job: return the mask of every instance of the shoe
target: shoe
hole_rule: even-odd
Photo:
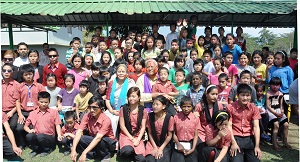
[[[110,162],[111,154],[109,154],[105,156],[101,161],[102,162]]]
[[[31,158],[35,157],[37,154],[38,153],[33,151],[29,154],[30,158]]]
[[[64,154],[64,156],[68,156],[70,153],[70,151],[66,151],[62,154]]]
[[[42,152],[40,155],[40,157],[44,157],[50,154],[47,152]]]
[[[267,142],[271,141],[271,137],[267,136],[269,135],[267,133],[265,136],[265,139]]]

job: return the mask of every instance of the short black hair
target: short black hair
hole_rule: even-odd
[[[192,75],[192,79],[194,75],[195,76],[199,76],[199,77],[202,81],[202,74],[198,72],[194,72]]]
[[[39,58],[39,52],[38,51],[34,49],[30,49],[28,52],[28,57],[30,54],[31,53],[37,53],[37,54]]]
[[[88,81],[86,80],[82,80],[79,85],[79,87],[82,87],[83,86],[87,88],[88,90],[90,87],[90,85]]]
[[[175,75],[175,77],[177,73],[182,72],[185,77],[185,71],[181,68],[177,70],[176,69]]]
[[[100,69],[100,75],[101,75],[105,72],[110,72],[108,67],[106,66],[101,66]]]
[[[72,74],[66,74],[64,77],[64,82],[67,78],[71,78],[73,81],[74,84],[75,82],[75,76]]]
[[[193,107],[193,102],[191,98],[187,96],[183,96],[180,101],[180,106],[183,106],[185,104],[183,103],[189,102]]]
[[[108,81],[107,78],[104,76],[99,76],[96,81],[98,84],[101,83],[105,82],[107,85]]]
[[[280,78],[278,77],[272,77],[269,84],[272,85],[282,85],[282,82]]]
[[[100,72],[101,63],[97,62],[94,62],[91,66],[91,70],[99,70]]]
[[[57,55],[58,53],[58,52],[56,48],[49,48],[48,52],[54,51],[54,53],[55,51]]]
[[[34,68],[29,64],[26,64],[20,67],[20,72],[22,76],[24,73],[30,73],[30,72],[34,74],[35,72]]]
[[[208,53],[210,56],[211,58],[212,56],[212,51],[208,49],[204,51],[203,54],[203,55]]]
[[[178,39],[173,39],[171,42],[171,44],[175,42],[175,43],[179,44],[179,43]]]
[[[182,47],[180,50],[180,52],[187,52],[187,48],[186,47]]]
[[[54,77],[55,81],[57,81],[57,78],[55,74],[53,73],[48,73],[46,77],[46,80],[51,77]]]
[[[6,66],[10,66],[14,72],[14,68],[13,64],[9,63],[5,63],[2,67],[2,71],[3,69],[3,67]]]
[[[266,49],[264,50],[269,51],[269,47],[262,47],[262,49]]]
[[[103,64],[104,64],[103,59],[104,54],[110,55],[109,56],[110,60],[109,63],[113,62],[112,61],[112,58],[110,53],[107,51],[103,51],[100,59],[100,63]]]
[[[225,80],[228,80],[229,79],[227,74],[223,73],[222,73],[218,76],[218,80],[223,79],[221,78],[225,78]]]
[[[158,73],[159,75],[162,70],[166,70],[169,76],[169,71],[166,67],[162,67],[160,68],[159,69]]]
[[[290,53],[294,52],[298,52],[297,48],[292,48],[290,51]]]
[[[49,99],[49,102],[51,97],[50,94],[46,91],[42,91],[38,93],[38,100],[42,98],[46,98]]]
[[[193,66],[194,66],[200,63],[202,66],[203,69],[204,65],[204,61],[202,59],[198,58],[195,60],[194,59]]]
[[[248,70],[243,70],[240,74],[240,79],[243,75],[248,74],[250,75],[250,78],[252,78],[252,75],[250,71]]]
[[[183,61],[184,62],[183,67],[185,66],[185,60],[183,56],[184,55],[179,55],[175,57],[174,62],[174,67],[177,68],[179,68],[177,66],[177,62],[179,62]]]
[[[254,87],[257,92],[258,90],[258,88],[263,88],[261,89],[265,90],[265,84],[255,84],[255,86]]]
[[[81,44],[81,39],[78,37],[73,37],[72,41],[73,41],[74,44],[74,41],[79,41]]]
[[[247,84],[239,84],[237,88],[237,93],[238,95],[242,93],[247,93],[251,94],[252,92],[252,91],[251,87]]]
[[[96,102],[98,106],[102,111],[103,112],[107,110],[107,108],[105,102],[101,97],[102,96],[96,95],[94,96],[93,96],[89,99],[88,104],[89,105],[90,105]]]
[[[64,118],[66,120],[71,119],[76,120],[76,113],[73,111],[67,111],[66,113],[65,111]]]
[[[25,45],[27,49],[28,47],[28,45],[24,42],[20,42],[19,44],[18,42],[17,49],[18,47],[18,50],[21,45]]]
[[[80,58],[81,62],[81,67],[85,66],[84,65],[84,61],[83,58],[80,54],[76,54],[72,57],[71,62],[71,64],[74,66],[73,62],[75,58],[78,58],[76,57]]]
[[[163,55],[159,55],[154,59],[158,62],[162,62],[167,63],[167,61]]]
[[[233,53],[229,51],[226,51],[222,56],[222,58],[226,58],[226,56],[231,55],[233,56]]]

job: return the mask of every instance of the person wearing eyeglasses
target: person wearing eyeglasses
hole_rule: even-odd
[[[88,106],[89,112],[84,115],[82,119],[79,127],[77,131],[72,145],[70,157],[72,161],[76,161],[77,157],[77,152],[82,152],[79,157],[78,161],[84,161],[88,158],[93,158],[92,155],[99,156],[102,160],[102,162],[109,162],[110,158],[114,156],[114,151],[116,147],[116,142],[115,137],[113,133],[111,121],[109,117],[105,115],[106,108],[105,101],[99,96],[92,96],[88,102]],[[88,135],[83,135],[83,130],[88,129]]]
[[[13,63],[15,59],[17,56],[17,54],[12,50],[7,50],[4,54],[2,58],[2,65],[6,64],[4,63],[9,63],[13,65],[13,75],[12,78],[15,80],[17,80],[17,74],[18,76],[17,71],[20,69],[16,66],[14,66]]]
[[[65,65],[57,61],[59,56],[58,51],[54,48],[50,48],[49,51],[48,56],[50,60],[50,62],[49,64],[44,66],[43,71],[43,85],[46,86],[47,86],[47,82],[46,78],[47,74],[52,73],[54,73],[56,75],[57,81],[57,86],[61,88],[65,88],[64,80],[64,76],[68,73],[67,69]]]
[[[19,55],[19,57],[18,57],[14,60],[13,65],[17,66],[18,67],[22,66],[21,65],[27,64],[29,63],[28,54],[27,56],[28,50],[28,45],[26,43],[22,42],[21,42],[17,45],[18,47],[17,51]]]

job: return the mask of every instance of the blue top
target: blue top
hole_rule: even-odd
[[[205,89],[202,85],[200,85],[200,89],[197,91],[195,90],[193,86],[192,86],[187,90],[186,95],[187,96],[191,98],[193,103],[193,106],[197,106],[195,105],[200,102],[204,93]]]
[[[233,60],[232,64],[238,64],[238,58],[240,54],[241,56],[242,50],[238,45],[234,44],[234,48],[233,50],[231,49],[226,45],[225,44],[222,48],[222,56],[225,52],[229,51],[233,53]]]
[[[279,68],[276,66],[272,66],[269,71],[269,77],[267,81],[267,83],[269,83],[271,79],[271,78],[275,77],[279,77],[281,80],[282,84],[279,90],[283,93],[289,93],[289,87],[291,83],[292,83],[294,78],[294,74],[290,66],[287,66]]]

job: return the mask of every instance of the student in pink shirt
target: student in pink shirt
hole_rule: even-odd
[[[223,73],[221,74],[220,74],[218,78],[219,84],[217,87],[218,87],[218,102],[220,102],[223,106],[225,109],[228,104],[228,97],[230,93],[231,89],[231,87],[227,85],[228,81],[228,75],[224,73]]]
[[[227,51],[227,52],[224,53],[222,57],[223,57],[224,64],[228,71],[229,80],[228,81],[228,86],[233,87],[235,85],[236,85],[238,74],[238,70],[236,66],[232,64],[233,60],[233,56],[232,52]]]
[[[87,80],[89,76],[89,72],[87,70],[83,69],[83,59],[81,55],[79,54],[77,54],[72,57],[72,63],[74,67],[75,68],[73,68],[67,72],[70,74],[72,74],[76,77],[75,78],[74,88],[79,89],[79,85],[82,80]]]
[[[213,63],[215,70],[216,71],[212,72],[208,75],[209,83],[209,84],[218,85],[219,85],[218,78],[218,76],[223,73],[225,73],[222,70],[223,63],[222,60],[218,59],[215,59],[213,62]]]

